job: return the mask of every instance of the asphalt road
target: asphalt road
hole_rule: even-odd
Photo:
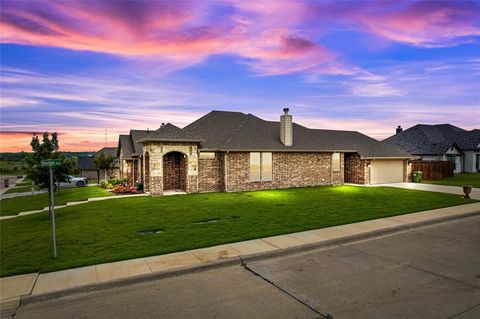
[[[14,318],[50,318],[249,318],[322,318],[328,313],[334,318],[448,318],[467,319],[480,318],[480,215],[411,231],[342,246],[276,258],[249,264],[244,267],[235,266],[164,279],[157,281],[72,296],[60,299],[28,304],[18,309]]]

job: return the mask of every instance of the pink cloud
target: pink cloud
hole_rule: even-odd
[[[2,42],[52,46],[78,50],[86,50],[135,57],[154,57],[170,61],[179,67],[197,63],[214,54],[230,54],[239,56],[258,73],[265,75],[310,71],[336,73],[335,68],[318,67],[328,63],[333,63],[336,56],[326,48],[308,39],[308,35],[297,32],[293,24],[299,23],[304,7],[303,3],[289,3],[284,6],[271,6],[266,4],[247,2],[240,4],[227,2],[212,4],[197,2],[156,2],[152,1],[140,2],[115,1],[85,2],[81,1],[55,2],[27,2],[5,1],[2,4]],[[208,11],[222,11],[223,6],[230,6],[232,13],[220,12],[209,17]]]
[[[477,3],[465,1],[420,1],[412,3],[408,2],[402,5],[396,10],[390,10],[382,6],[367,8],[364,12],[360,11],[355,15],[356,19],[362,23],[366,27],[368,31],[395,41],[408,43],[418,46],[432,47],[439,46],[448,46],[455,45],[462,42],[470,41],[472,36],[480,35],[480,25],[479,21],[480,11],[480,7]]]

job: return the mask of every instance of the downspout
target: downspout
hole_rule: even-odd
[[[333,183],[333,154],[332,152],[330,159],[330,184],[332,187]]]
[[[228,186],[227,188],[228,182],[228,170],[227,157],[228,151],[226,151],[224,155],[224,186],[225,192],[228,192]]]

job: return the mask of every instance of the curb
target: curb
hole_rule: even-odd
[[[446,222],[480,215],[480,211],[476,211],[452,216],[440,217],[404,225],[393,226],[383,229],[370,231],[337,239],[326,240],[315,243],[306,244],[288,248],[248,255],[232,257],[227,259],[220,260],[168,270],[146,274],[89,285],[79,286],[61,290],[34,295],[23,295],[20,300],[20,305],[27,305],[27,304],[66,297],[76,294],[87,293],[137,284],[185,275],[210,270],[231,266],[244,266],[248,263],[284,256],[298,254],[321,248],[327,248],[354,243],[363,240],[371,239],[403,232]]]

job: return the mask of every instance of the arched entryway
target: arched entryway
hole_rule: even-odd
[[[144,172],[145,172],[144,181],[144,190],[148,192],[150,191],[150,163],[149,154],[147,151],[144,156],[144,163],[145,167]]]
[[[187,164],[186,156],[182,153],[178,152],[171,152],[163,155],[163,190],[186,190]]]

